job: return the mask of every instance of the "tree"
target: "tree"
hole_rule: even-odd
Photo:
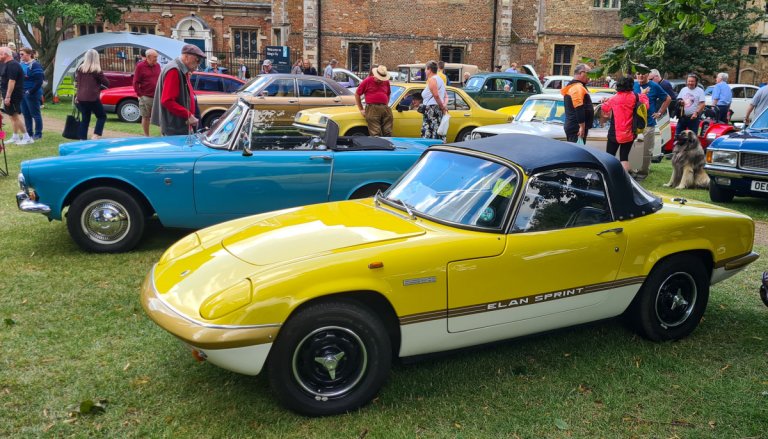
[[[708,75],[712,75],[726,67],[736,67],[741,60],[754,58],[742,53],[743,47],[759,40],[760,35],[752,31],[752,25],[763,19],[764,10],[750,6],[752,2],[742,0],[718,1],[716,7],[707,12],[708,21],[714,27],[710,33],[701,32],[699,27],[687,28],[685,23],[677,21],[665,29],[658,29],[665,46],[661,54],[651,53],[641,50],[636,55],[637,61],[678,77],[690,72]],[[636,17],[646,12],[646,3],[638,0],[627,0],[622,3],[620,17],[625,19]]]
[[[744,0],[624,0],[622,6],[620,16],[633,22],[624,25],[623,33],[627,41],[606,51],[600,59],[600,67],[591,74],[598,77],[607,73],[648,71],[648,64],[663,71],[681,75],[686,72],[712,73],[725,66],[733,66],[741,58],[741,47],[758,38],[749,27],[762,17],[762,10],[749,6],[751,2]]]
[[[118,23],[124,12],[130,11],[132,7],[147,7],[147,0],[0,0],[0,6],[9,17],[17,24],[20,31],[31,45],[38,53],[40,62],[43,67],[48,84],[45,91],[47,95],[51,92],[54,64],[54,59],[57,47],[65,32],[73,25],[94,23],[99,19],[103,22]]]

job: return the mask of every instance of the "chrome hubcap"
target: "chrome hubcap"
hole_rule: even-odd
[[[667,277],[658,290],[655,305],[656,315],[661,325],[665,329],[678,326],[684,323],[691,315],[695,307],[698,293],[695,280],[689,273],[681,272],[676,272]]]
[[[125,120],[130,121],[134,121],[140,119],[140,115],[139,106],[132,104],[128,104],[123,106],[121,110],[121,114]]]
[[[358,384],[365,374],[367,367],[367,351],[365,345],[358,335],[347,328],[335,326],[326,326],[313,331],[299,342],[294,352],[292,362],[292,369],[293,377],[301,388],[317,400],[326,400],[346,394]]]
[[[130,229],[130,217],[125,207],[119,203],[113,200],[96,200],[88,205],[84,210],[81,219],[81,227],[91,240],[101,243],[109,244],[117,242],[124,238]]]

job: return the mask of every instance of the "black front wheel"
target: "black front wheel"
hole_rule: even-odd
[[[132,195],[120,189],[109,187],[96,187],[88,190],[77,196],[71,204],[67,216],[67,228],[73,240],[84,250],[99,253],[116,253],[128,251],[135,247],[142,236],[145,224],[145,215],[140,205]]]
[[[760,288],[759,293],[761,299],[765,305],[766,306],[768,306],[768,272],[764,272],[762,276],[762,284]]]
[[[123,121],[132,123],[136,122],[140,122],[141,118],[140,110],[138,101],[132,99],[128,99],[121,102],[118,106],[116,110],[119,119]]]
[[[281,330],[269,356],[267,368],[270,383],[276,397],[288,408],[302,414],[312,416],[334,415],[354,410],[371,401],[388,377],[391,364],[391,344],[385,328],[380,319],[366,307],[343,302],[315,304],[296,313]]]
[[[471,140],[471,136],[472,132],[475,128],[476,127],[467,127],[458,133],[455,140],[457,142],[461,142]]]
[[[710,180],[709,191],[710,197],[713,202],[720,202],[724,203],[731,202],[736,194],[731,190],[723,188],[717,185],[713,178]]]
[[[698,325],[707,306],[709,293],[709,275],[700,259],[689,255],[677,255],[660,261],[647,278],[629,310],[629,314],[635,324],[636,330],[644,337],[654,341],[676,340],[688,336]]]

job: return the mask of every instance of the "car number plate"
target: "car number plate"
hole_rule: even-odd
[[[764,192],[768,192],[768,181],[753,181],[751,187],[752,190],[755,191]]]

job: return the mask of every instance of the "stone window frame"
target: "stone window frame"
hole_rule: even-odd
[[[251,58],[259,59],[262,48],[261,37],[261,27],[241,26],[231,26],[229,30],[230,38],[229,37],[231,51],[234,58],[252,59]],[[245,53],[242,49],[239,53],[235,47],[236,34],[239,32],[255,32],[256,40],[256,46],[255,51],[251,49]],[[241,36],[241,45],[242,43],[242,34]]]
[[[158,35],[158,27],[157,23],[143,22],[126,22],[126,31],[131,32],[145,33],[152,35]],[[148,29],[146,30],[153,29],[154,32],[141,32],[141,27],[145,27]],[[140,28],[138,31],[133,31],[134,27]]]
[[[377,47],[377,43],[372,40],[347,40],[346,43],[346,48],[347,64],[350,71],[357,72],[366,72],[366,70],[362,68],[362,61],[360,66],[356,70],[354,67],[353,62],[350,51],[352,45],[370,45],[370,58],[369,63],[371,67],[375,62],[375,52]],[[367,69],[368,71],[371,69]]]
[[[621,7],[621,0],[593,0],[593,4],[592,9],[607,10],[619,10]]]
[[[468,53],[468,49],[467,44],[447,43],[440,43],[437,48],[438,58],[440,60],[442,60],[442,51],[444,47],[449,48],[456,48],[461,49],[461,59],[458,61],[444,61],[447,63],[457,63],[462,64],[466,59]]]
[[[105,32],[104,23],[85,23],[81,24],[75,25],[76,33],[77,36],[81,36]],[[83,28],[85,28],[90,31],[84,33],[82,31]],[[89,28],[93,28],[95,30],[91,33]]]
[[[571,44],[565,43],[555,43],[552,47],[552,56],[551,69],[552,75],[572,75],[572,71],[576,64],[575,62],[575,56],[577,45],[572,43]],[[562,62],[558,63],[556,58],[557,50],[558,46],[571,47],[572,49],[570,62],[567,64]],[[562,69],[558,72],[555,71],[555,66],[565,66],[566,64],[568,67],[568,72],[564,73]]]

